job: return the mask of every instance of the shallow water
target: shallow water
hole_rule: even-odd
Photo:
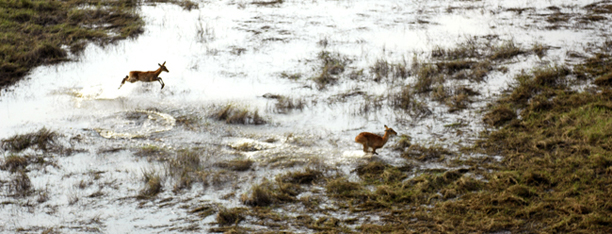
[[[232,186],[203,188],[197,184],[183,194],[175,195],[167,188],[154,202],[133,199],[143,187],[143,170],[156,169],[164,172],[163,163],[133,155],[140,148],[154,146],[172,150],[196,147],[215,148],[215,157],[205,158],[204,165],[241,155],[262,162],[277,160],[288,152],[298,156],[287,160],[321,160],[349,175],[355,163],[365,158],[360,145],[353,142],[354,136],[363,131],[382,133],[385,124],[423,144],[439,144],[451,148],[470,143],[482,129],[482,108],[512,82],[512,77],[523,69],[574,62],[567,51],[586,54],[587,43],[603,41],[607,35],[602,22],[579,28],[546,29],[547,23],[535,13],[550,14],[549,6],[561,6],[564,13],[583,13],[582,6],[595,1],[369,1],[285,1],[281,4],[259,6],[246,1],[201,1],[197,10],[187,11],[173,4],[143,5],[140,11],[146,22],[145,33],[137,38],[104,47],[89,45],[84,53],[71,62],[37,68],[10,91],[0,95],[0,138],[35,131],[43,127],[56,131],[73,147],[82,151],[66,157],[48,156],[57,166],[27,169],[35,190],[48,192],[49,200],[38,205],[35,196],[14,199],[3,192],[0,219],[0,230],[10,232],[20,229],[35,231],[53,227],[67,233],[94,232],[127,233],[176,232],[192,225],[205,228],[215,220],[213,216],[202,219],[176,207],[183,205],[192,208],[204,203],[221,204],[228,207],[241,206],[239,199],[220,199],[230,192],[246,193],[252,184],[292,168],[256,169],[239,174]],[[386,105],[375,111],[363,113],[364,97],[357,95],[338,101],[338,95],[358,91],[373,95],[387,95],[414,81],[414,77],[391,82],[378,82],[345,79],[320,91],[310,78],[318,75],[320,63],[316,56],[322,51],[337,53],[350,59],[348,69],[368,71],[377,60],[410,64],[414,55],[426,60],[430,51],[437,47],[450,48],[470,37],[495,35],[528,48],[537,43],[551,47],[546,56],[522,55],[505,62],[509,72],[491,72],[481,84],[458,80],[481,93],[467,110],[448,113],[448,107],[435,102],[426,103],[434,113],[426,118],[413,118]],[[257,111],[270,123],[263,125],[231,125],[208,118],[215,110],[229,104]],[[121,79],[131,70],[153,70],[165,61],[169,72],[160,74],[166,85],[161,91],[159,83],[127,83],[118,90]],[[277,100],[261,97],[268,92],[306,101],[306,108],[283,114],[271,111]],[[386,146],[379,150],[381,160],[400,165],[407,161]],[[195,130],[175,123],[181,116],[197,118],[200,122]],[[257,151],[239,152],[231,148],[245,143],[253,144]],[[513,7],[534,8],[520,14],[506,10]],[[444,126],[461,122],[461,134]],[[298,80],[283,78],[281,73],[302,75]],[[0,170],[0,178],[6,182],[13,175]],[[171,189],[173,181],[167,178],[163,184]],[[101,198],[88,196],[99,191],[105,195]],[[83,181],[93,181],[83,189],[78,186]],[[445,167],[437,164],[428,164],[421,167]],[[159,202],[165,198],[174,198],[168,202]]]

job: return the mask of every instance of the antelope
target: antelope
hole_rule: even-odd
[[[165,66],[166,63],[165,60],[163,64],[157,64],[160,66],[157,70],[153,71],[144,71],[146,72],[138,71],[131,71],[129,72],[129,76],[127,76],[123,79],[119,88],[120,89],[126,81],[133,83],[139,81],[146,82],[150,82],[159,81],[161,85],[161,89],[163,89],[165,85],[161,77],[159,77],[159,76],[162,71],[169,72],[167,68]]]
[[[379,154],[375,152],[377,148],[381,148],[386,144],[388,140],[391,135],[397,135],[397,133],[391,128],[389,128],[385,125],[384,124],[385,129],[385,133],[383,137],[380,136],[369,132],[362,132],[355,138],[355,142],[359,143],[363,145],[363,152],[368,153],[368,149],[369,147],[373,148],[372,153],[377,155]]]

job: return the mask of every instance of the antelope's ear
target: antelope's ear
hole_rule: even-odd
[[[162,65],[158,63],[158,64],[161,68]]]
[[[165,60],[164,63],[163,62],[162,66],[165,66],[166,62]]]
[[[384,125],[385,129],[388,129],[387,125]]]

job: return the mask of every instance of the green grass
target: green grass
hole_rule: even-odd
[[[480,192],[464,194],[460,199],[438,202],[426,217],[429,221],[444,220],[438,227],[456,230],[494,232],[498,231],[527,232],[536,231],[570,233],[606,233],[612,231],[612,204],[606,199],[612,195],[609,185],[612,181],[609,175],[612,170],[612,152],[608,146],[612,143],[609,133],[612,129],[612,100],[606,87],[596,92],[588,91],[578,92],[567,90],[565,82],[570,71],[562,67],[535,69],[531,74],[522,74],[517,77],[518,83],[486,116],[484,121],[495,126],[503,126],[499,130],[490,132],[475,147],[490,155],[500,155],[505,157],[499,165],[486,163],[479,166],[495,168],[492,172],[480,173],[488,182],[482,184]],[[584,73],[585,77],[595,78],[599,73],[596,68],[606,63],[608,56],[598,56],[599,64],[591,60],[580,66],[582,71],[594,71]],[[521,120],[514,114],[520,108]]]
[[[89,41],[101,44],[106,44],[117,40],[135,36],[142,32],[143,20],[133,11],[140,1],[133,0],[118,0],[114,1],[100,0],[75,0],[59,1],[37,0],[0,0],[0,9],[5,9],[0,12],[0,87],[4,87],[14,84],[35,66],[55,63],[68,60],[68,53],[79,54],[84,48],[85,42]]]

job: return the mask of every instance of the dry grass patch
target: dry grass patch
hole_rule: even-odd
[[[438,145],[430,146],[426,147],[419,144],[413,144],[404,151],[401,156],[405,158],[412,159],[416,159],[420,161],[427,161],[432,160],[441,161],[445,160],[447,156],[453,156],[454,154],[450,151],[443,147]]]
[[[361,183],[351,182],[345,177],[337,177],[339,178],[328,179],[327,183],[325,186],[327,194],[332,197],[337,198],[346,198],[361,199],[365,197],[367,192]]]
[[[398,168],[386,164],[378,161],[373,161],[368,163],[359,165],[357,167],[355,170],[357,174],[361,178],[368,183],[392,183],[402,181],[408,176]],[[403,168],[404,170],[409,168]]]
[[[244,214],[244,209],[242,208],[233,208],[229,209],[225,208],[221,208],[218,212],[218,213],[216,217],[216,222],[221,226],[235,225],[239,223],[241,221],[245,219]],[[234,232],[229,232],[232,233]]]
[[[160,175],[154,169],[146,170],[148,169],[143,169],[142,171],[143,177],[145,184],[145,186],[139,193],[136,197],[139,199],[151,199],[153,198],[162,191],[162,181]]]
[[[254,161],[250,159],[235,159],[237,160],[232,160],[228,161],[220,162],[215,163],[214,166],[234,171],[246,171],[250,169],[254,163]]]
[[[38,131],[33,133],[23,134],[19,134],[7,139],[2,140],[1,144],[4,150],[8,150],[14,152],[19,152],[28,148],[32,146],[36,146],[39,150],[46,151],[53,149],[58,149],[59,146],[55,144],[58,136],[60,135],[55,132],[47,129],[43,127]]]
[[[4,162],[4,164],[0,168],[4,170],[8,170],[13,173],[18,171],[20,170],[24,170],[28,164],[28,160],[25,157],[16,155],[12,155],[5,157]]]
[[[268,206],[274,203],[274,199],[273,188],[271,183],[267,181],[259,185],[252,186],[250,195],[244,193],[241,197],[241,202],[246,205],[253,206]]]
[[[302,170],[304,171],[299,171],[289,172],[278,177],[276,179],[286,183],[301,184],[310,184],[323,177],[323,172],[319,170],[309,167]]]
[[[492,126],[498,127],[503,125],[516,118],[517,116],[514,110],[513,110],[506,105],[497,105],[496,107],[489,112],[484,115],[483,122],[484,122]]]

